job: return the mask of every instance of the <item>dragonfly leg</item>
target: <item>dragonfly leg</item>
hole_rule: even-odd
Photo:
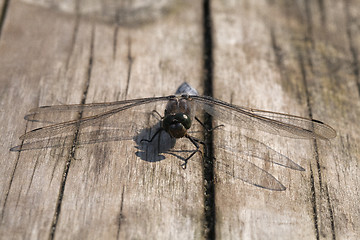
[[[155,137],[162,131],[164,130],[163,128],[159,128],[156,132],[151,138],[150,140],[145,139],[141,139],[140,143],[141,142],[145,141],[148,142],[152,142]],[[157,120],[162,120],[163,118],[160,113],[156,110],[153,110],[152,112],[153,116],[155,114],[157,114],[158,118],[159,117],[161,118]]]
[[[165,130],[163,128],[159,128],[151,138],[150,140],[145,139],[141,139],[141,141],[140,142],[146,141],[144,142],[152,142],[155,137],[162,131]]]
[[[190,159],[198,152],[202,153],[202,151],[200,149],[199,143],[205,146],[206,148],[206,144],[202,141],[189,135],[186,135],[187,138],[193,143],[196,148],[189,156],[185,159],[183,164],[181,164],[181,167],[184,169],[186,169],[188,160]]]
[[[161,120],[165,117],[161,116],[161,115],[157,110],[153,110],[152,112],[153,116],[155,113],[160,119],[157,120]]]
[[[207,131],[205,132],[211,132],[216,129],[220,127],[224,127],[224,125],[222,124],[216,126],[210,129],[207,128],[204,123],[202,123],[195,115],[195,120],[200,123],[202,127]]]

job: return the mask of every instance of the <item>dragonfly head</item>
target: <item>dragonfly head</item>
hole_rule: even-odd
[[[175,138],[179,138],[184,137],[187,131],[191,126],[191,121],[190,117],[186,114],[182,113],[175,113],[177,114],[166,115],[162,122],[162,126],[166,132],[168,132],[171,136]]]

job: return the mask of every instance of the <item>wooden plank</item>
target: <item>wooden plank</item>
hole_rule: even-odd
[[[213,5],[213,12],[215,29],[219,29],[215,37],[217,45],[216,59],[214,96],[234,104],[304,116],[306,112],[298,102],[294,99],[292,94],[287,94],[278,82],[280,78],[278,71],[271,60],[272,50],[270,32],[266,23],[257,13],[267,5],[263,2],[249,3],[225,2],[215,1]],[[215,154],[216,159],[228,158],[233,157],[233,161],[248,161],[256,163],[262,168],[277,178],[287,187],[287,191],[281,192],[260,189],[252,185],[246,184],[221,173],[217,173],[217,182],[215,191],[217,204],[216,215],[218,222],[216,229],[217,237],[226,239],[240,237],[245,238],[279,238],[315,238],[313,228],[310,192],[310,187],[305,185],[310,176],[302,176],[300,172],[277,166],[266,161],[261,162],[252,156],[232,154],[220,149]],[[293,160],[304,167],[306,159],[311,158],[311,142],[302,140],[286,139],[255,131],[233,132],[237,129],[230,129],[223,132],[217,131],[218,145],[222,142],[229,142],[237,148],[245,148],[248,146],[239,146],[238,142],[245,142],[240,136],[244,135],[261,142]],[[222,27],[230,23],[231,27]],[[299,229],[300,224],[305,227]],[[249,173],[254,175],[259,173]]]
[[[202,179],[200,165],[192,165],[186,172],[180,167],[181,161],[167,153],[165,161],[150,162],[151,158],[142,160],[135,155],[134,141],[99,144],[92,150],[82,148],[77,151],[76,157],[87,161],[76,161],[70,171],[65,191],[59,223],[56,232],[56,237],[82,238],[105,239],[113,238],[126,239],[161,238],[165,239],[175,236],[180,239],[189,238],[200,238],[202,234],[203,201],[202,196]],[[119,93],[115,87],[120,83],[123,88],[120,92],[120,99],[125,99],[173,94],[176,87],[185,79],[200,79],[201,56],[200,19],[197,13],[201,11],[197,3],[188,5],[179,12],[173,12],[168,16],[154,24],[145,24],[139,27],[129,29],[122,27],[94,25],[93,56],[93,63],[87,102],[97,102],[115,100]],[[180,140],[181,148],[190,149],[194,147],[185,140]],[[116,41],[116,53],[114,58],[109,58],[114,52],[113,45]],[[129,121],[135,121],[139,116],[129,116]],[[84,184],[79,185],[79,177]],[[157,108],[162,115],[163,109]],[[74,210],[74,199],[77,205]],[[92,232],[87,229],[98,229]]]
[[[1,163],[3,167],[1,171],[1,237],[6,238],[48,238],[56,206],[65,158],[47,150],[19,153],[9,152],[10,147],[19,144],[18,137],[28,129],[34,127],[34,124],[26,124],[23,118],[24,114],[31,108],[49,102],[54,103],[60,101],[80,101],[82,80],[86,74],[87,65],[74,65],[71,71],[66,72],[64,68],[72,42],[72,34],[75,23],[74,19],[61,16],[53,19],[53,12],[40,9],[17,2],[12,2],[9,7],[0,42],[1,56],[1,102],[5,113],[1,114],[3,135],[1,147]],[[59,81],[67,76],[78,75],[79,81]],[[87,54],[77,51],[78,58],[88,59]]]
[[[200,86],[202,60],[201,3],[181,3],[170,1],[166,13],[153,21],[136,23],[134,27],[125,27],[133,24],[119,21],[120,25],[101,19],[92,20],[91,14],[83,17],[47,8],[15,1],[11,4],[0,44],[2,89],[1,102],[7,115],[1,115],[6,131],[3,138],[1,157],[2,164],[1,205],[2,217],[0,231],[1,237],[34,239],[53,238],[84,238],[88,239],[111,238],[201,238],[203,231],[203,206],[201,158],[198,154],[185,172],[181,167],[179,158],[166,153],[163,161],[152,162],[148,159],[143,160],[135,155],[136,145],[133,140],[102,143],[75,148],[30,150],[17,153],[7,151],[9,147],[19,144],[18,137],[26,131],[39,126],[36,122],[26,124],[22,118],[28,109],[41,105],[68,103],[97,102],[173,94],[178,85],[186,80],[196,87]],[[193,149],[192,144],[182,139],[177,146],[181,149]],[[131,115],[127,120],[132,123],[139,116]],[[12,111],[13,106],[17,107],[16,111]]]
[[[317,230],[318,235],[323,238],[335,238],[356,239],[360,236],[359,225],[360,218],[357,204],[359,197],[357,191],[359,180],[357,176],[359,172],[358,164],[359,154],[356,149],[359,133],[357,120],[360,115],[358,104],[359,100],[360,85],[359,70],[358,53],[360,49],[360,33],[353,28],[354,21],[359,15],[359,3],[355,1],[349,3],[333,1],[327,3],[323,6],[311,3],[305,4],[304,8],[308,19],[307,28],[303,35],[309,38],[298,47],[305,55],[297,61],[304,65],[304,74],[308,87],[312,113],[314,117],[323,116],[338,130],[338,137],[329,144],[321,144],[317,142],[319,159],[310,167],[314,170],[314,177],[318,179],[315,185]],[[297,21],[303,21],[299,17]],[[344,156],[344,152],[349,154]]]
[[[351,53],[357,57],[359,32],[353,27],[355,17],[358,13],[355,2],[348,2],[348,6],[337,2],[326,3],[323,7],[314,2],[301,2],[296,5],[283,2],[270,3],[263,1],[213,1],[212,8],[216,44],[215,59],[215,80],[214,91],[215,97],[240,105],[314,118],[326,121],[338,131],[338,138],[329,141],[288,139],[254,131],[242,131],[234,132],[234,128],[226,128],[222,131],[216,131],[215,145],[220,146],[224,142],[231,146],[229,142],[236,146],[238,141],[247,142],[238,136],[243,134],[261,141],[269,147],[288,157],[305,168],[305,173],[279,167],[266,161],[262,162],[247,155],[230,154],[220,147],[215,153],[216,159],[231,158],[234,162],[248,160],[255,163],[279,179],[288,189],[283,192],[276,192],[257,188],[249,184],[243,184],[220,172],[216,173],[217,180],[215,192],[217,225],[216,237],[226,239],[249,238],[268,239],[310,239],[337,238],[356,239],[359,235],[358,227],[359,217],[356,204],[360,200],[357,191],[359,169],[356,163],[358,156],[356,145],[359,135],[356,119],[360,116],[358,109],[358,65]],[[346,29],[353,31],[351,42]]]
[[[11,1],[0,41],[0,101],[2,108],[0,116],[2,137],[0,147],[1,175],[0,194],[1,217],[0,238],[157,238],[203,238],[204,234],[203,178],[199,156],[194,157],[185,172],[180,167],[181,160],[169,154],[152,155],[151,145],[141,146],[131,138],[121,137],[131,129],[116,129],[110,134],[107,142],[80,146],[74,150],[68,145],[63,149],[40,149],[16,153],[7,151],[10,147],[20,143],[17,138],[25,132],[40,125],[22,120],[28,109],[41,105],[109,101],[171,94],[181,82],[188,81],[196,87],[200,86],[202,54],[201,3],[185,3],[171,2],[166,6],[131,9],[137,3],[114,5],[89,4],[93,1],[48,3]],[[359,6],[356,1],[316,3],[308,1],[291,4],[284,2],[212,1],[212,12],[215,36],[214,81],[215,97],[240,105],[310,117],[326,121],[338,131],[338,138],[329,141],[289,139],[251,130],[242,130],[228,125],[215,131],[215,155],[217,167],[215,183],[216,237],[227,239],[250,238],[300,239],[309,238],[336,238],[357,239],[359,235],[358,190],[359,129],[356,122],[359,117],[359,32],[356,26]],[[288,189],[279,192],[259,188],[241,181],[241,165],[247,159],[276,177]],[[281,167],[271,162],[283,155],[305,168],[304,172]],[[138,115],[119,116],[116,123],[136,127],[126,122],[149,120]],[[176,144],[176,150],[192,149],[192,145],[184,139]],[[253,157],[254,153],[263,155],[261,160]],[[168,141],[163,134],[159,145]],[[144,15],[147,9],[156,14]],[[84,135],[80,131],[79,144]],[[260,183],[268,183],[259,178]]]

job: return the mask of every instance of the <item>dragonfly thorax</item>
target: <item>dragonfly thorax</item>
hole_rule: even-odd
[[[165,116],[162,122],[162,126],[165,131],[168,132],[171,136],[175,138],[179,138],[184,137],[187,132],[187,131],[191,126],[191,119],[187,114],[181,113],[177,113],[175,114],[170,114]]]

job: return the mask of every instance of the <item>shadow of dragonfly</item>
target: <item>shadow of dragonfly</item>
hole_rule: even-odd
[[[201,152],[201,145],[205,145],[201,139],[193,136],[190,129],[193,123],[203,125],[196,116],[205,112],[209,114],[215,119],[239,128],[255,129],[281,136],[295,138],[327,140],[336,137],[336,131],[328,125],[320,121],[286,114],[247,108],[234,105],[206,96],[199,96],[196,90],[186,83],[182,83],[174,95],[126,100],[114,102],[49,106],[45,106],[33,109],[24,118],[29,121],[47,123],[48,126],[37,128],[26,133],[19,138],[25,141],[20,145],[9,149],[13,151],[22,151],[32,149],[44,148],[44,143],[50,147],[57,147],[75,143],[78,145],[95,143],[103,141],[113,141],[132,140],[136,141],[137,156],[146,161],[153,162],[159,161],[165,158],[163,153],[176,154],[172,149],[176,139],[186,138],[193,144],[194,150],[188,151],[188,156],[178,158],[183,160],[182,166],[186,169],[186,164],[196,153]],[[272,190],[285,190],[284,186],[268,172],[248,161],[240,157],[235,161],[230,162],[226,159],[216,159],[215,166],[220,170],[236,178],[260,187]],[[245,151],[241,154],[262,159],[292,169],[303,171],[301,167],[288,158],[255,139],[247,138],[256,151]],[[235,147],[230,147],[224,144],[216,146],[233,155],[241,152]],[[165,112],[163,116],[158,112]]]

